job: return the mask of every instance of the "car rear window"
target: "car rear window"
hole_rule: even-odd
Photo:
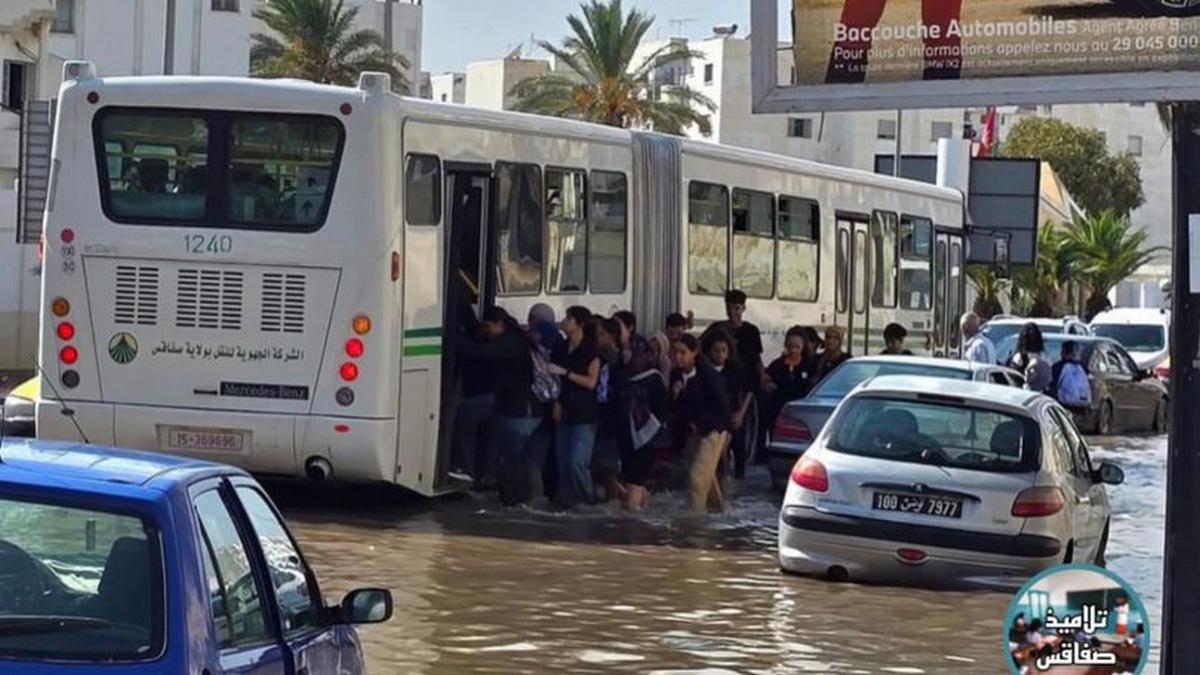
[[[972,380],[972,372],[964,369],[891,362],[884,362],[864,360],[850,360],[839,367],[811,393],[811,397],[830,398],[840,399],[861,383],[875,377],[887,375],[905,375],[935,377],[947,379]]]
[[[142,661],[156,659],[163,651],[164,634],[162,547],[154,524],[139,516],[29,500],[0,495],[0,658],[96,662]]]
[[[1094,324],[1090,327],[1092,333],[1097,336],[1110,338],[1118,342],[1128,351],[1145,352],[1152,352],[1164,349],[1166,342],[1166,332],[1164,327],[1160,325],[1142,324]]]
[[[861,396],[848,401],[832,425],[829,448],[839,453],[897,461],[1000,473],[1021,473],[1035,470],[1039,459],[1040,429],[1034,419],[941,400],[905,400]]]

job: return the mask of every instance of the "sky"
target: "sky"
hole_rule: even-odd
[[[528,50],[531,33],[536,39],[558,43],[567,31],[566,15],[578,12],[580,0],[429,0],[424,3],[424,24],[422,68],[434,74],[451,71],[462,71],[469,62],[503,57],[523,42]],[[649,36],[663,38],[675,36],[701,38],[710,36],[713,25],[738,24],[738,35],[745,36],[749,29],[750,0],[624,0],[626,8],[635,7],[656,17]],[[781,32],[786,31],[789,0],[780,0]]]

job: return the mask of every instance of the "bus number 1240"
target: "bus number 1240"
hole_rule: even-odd
[[[231,253],[233,245],[232,235],[213,235],[209,236],[199,235],[185,235],[185,248],[186,252],[191,253],[203,254],[208,253]]]

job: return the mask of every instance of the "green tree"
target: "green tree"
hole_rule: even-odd
[[[375,31],[354,29],[358,8],[345,6],[344,0],[273,0],[253,13],[271,32],[252,34],[251,72],[254,76],[270,78],[298,78],[321,83],[354,86],[362,71],[384,72],[391,75],[393,91],[408,92],[410,83],[404,72],[410,66],[401,55],[387,52],[382,37]]]
[[[516,109],[537,114],[580,119],[616,127],[647,127],[665,133],[680,135],[693,125],[705,136],[711,133],[710,114],[716,105],[705,95],[682,84],[666,88],[659,97],[651,84],[651,77],[657,67],[674,63],[686,63],[699,55],[680,44],[669,43],[635,62],[638,51],[655,19],[636,9],[624,13],[621,0],[593,0],[581,6],[582,17],[571,14],[567,19],[572,33],[558,46],[543,41],[538,44],[569,70],[569,74],[552,73],[523,80],[512,89],[511,94],[517,100]]]
[[[994,267],[987,265],[972,265],[967,268],[968,278],[976,290],[976,299],[972,309],[982,320],[987,320],[996,315],[1004,312],[1004,308],[1000,298],[1010,286],[1010,281],[999,276]]]
[[[1022,311],[1032,317],[1052,317],[1063,313],[1061,308],[1067,306],[1067,287],[1078,271],[1079,262],[1076,248],[1068,245],[1067,235],[1063,230],[1055,228],[1051,223],[1043,223],[1037,234],[1037,256],[1034,266],[1021,269],[1014,274],[1013,285],[1014,295],[1019,295],[1022,302]]]
[[[1148,236],[1145,231],[1132,226],[1127,218],[1109,211],[1077,221],[1066,230],[1064,244],[1074,259],[1076,275],[1086,287],[1088,295],[1085,304],[1085,319],[1089,320],[1109,305],[1108,294],[1116,285],[1133,274],[1140,268],[1154,261],[1159,255],[1168,250],[1166,247],[1148,247],[1147,242]]]
[[[1060,120],[1045,118],[1026,118],[1017,123],[1008,133],[1000,148],[1000,154],[1007,157],[1036,157],[1047,161],[1061,179],[1065,188],[1085,211],[1092,214],[1110,211],[1121,217],[1127,216],[1145,201],[1138,161],[1129,153],[1112,154],[1108,152],[1104,135],[1100,131],[1075,126]]]

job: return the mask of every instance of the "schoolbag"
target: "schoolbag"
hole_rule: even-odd
[[[1064,364],[1060,372],[1056,390],[1057,398],[1064,406],[1075,407],[1090,407],[1091,401],[1091,388],[1087,374],[1082,365],[1074,362],[1069,362]]]
[[[550,372],[549,368],[550,362],[548,352],[539,346],[531,346],[532,380],[531,390],[535,398],[542,403],[550,403],[556,401],[561,393],[561,383],[559,378]]]

